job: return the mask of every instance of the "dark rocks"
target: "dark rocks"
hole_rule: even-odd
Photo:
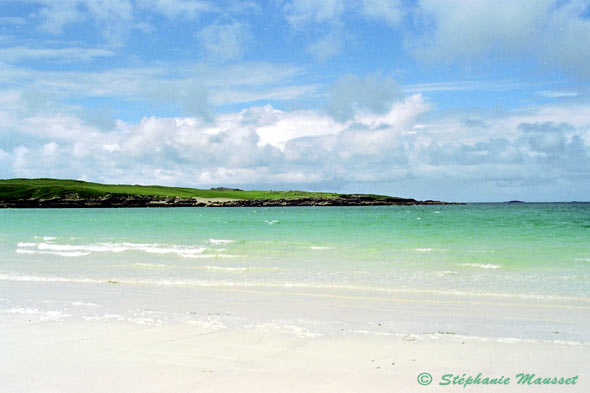
[[[215,188],[210,188],[211,191],[243,191],[243,190],[235,188],[219,187],[213,187]]]
[[[315,197],[307,197],[295,199],[266,199],[244,200],[209,200],[193,198],[139,195],[115,195],[109,194],[99,197],[80,198],[78,194],[69,194],[62,197],[56,197],[48,199],[40,199],[36,198],[7,200],[0,201],[0,208],[122,208],[145,207],[256,207],[316,206],[373,206],[396,205],[431,205],[454,204],[450,203],[430,200],[424,201],[419,201],[412,199],[389,197],[378,197],[370,195],[356,194],[345,194],[334,197],[319,198]]]

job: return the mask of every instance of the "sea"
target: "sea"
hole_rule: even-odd
[[[60,323],[92,321],[107,324],[133,324],[151,326],[184,325],[215,330],[257,330],[291,334],[312,339],[342,335],[363,335],[401,337],[410,341],[417,337],[505,341],[557,342],[574,345],[590,345],[590,203],[494,203],[482,204],[412,206],[340,207],[66,209],[0,209],[0,319],[17,317],[32,323]]]

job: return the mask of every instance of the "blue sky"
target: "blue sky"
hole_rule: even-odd
[[[586,0],[551,1],[367,0],[211,1],[199,0],[0,0],[0,177],[61,177],[112,183],[160,184],[205,187],[222,185],[246,188],[296,189],[383,193],[416,198],[467,201],[498,201],[516,199],[535,201],[590,200],[590,64],[590,5]]]

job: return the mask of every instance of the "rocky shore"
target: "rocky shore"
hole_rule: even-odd
[[[0,200],[0,208],[115,208],[148,207],[273,207],[296,206],[370,206],[393,205],[444,205],[453,203],[429,200],[421,201],[413,199],[389,197],[381,198],[370,195],[358,194],[342,194],[336,197],[324,198],[270,199],[254,199],[250,200],[240,199],[215,199],[171,197],[140,195],[121,195],[109,194],[99,197],[81,198],[76,194],[46,199],[38,198]]]

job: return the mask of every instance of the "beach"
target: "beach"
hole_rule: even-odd
[[[0,237],[3,258],[0,267],[0,331],[1,361],[0,380],[9,392],[351,392],[488,391],[499,387],[481,383],[460,384],[460,378],[503,380],[506,391],[588,391],[586,364],[590,359],[590,301],[588,285],[590,250],[587,240],[588,204],[484,204],[455,206],[287,208],[2,210]],[[548,384],[520,384],[517,375],[523,373],[547,380]]]
[[[0,375],[5,391],[18,392],[345,392],[383,392],[464,391],[463,386],[435,386],[444,373],[466,373],[474,376],[481,372],[490,377],[511,376],[513,381],[507,390],[529,392],[544,391],[549,392],[586,391],[588,387],[586,365],[590,358],[588,347],[556,343],[542,344],[465,340],[443,337],[419,335],[412,342],[396,337],[354,336],[346,335],[316,338],[307,338],[280,332],[229,332],[184,326],[164,327],[142,326],[127,323],[105,324],[90,322],[65,324],[57,322],[33,323],[22,317],[2,322],[2,368]],[[529,372],[545,376],[581,376],[577,385],[524,386],[516,384],[515,374]],[[431,387],[419,385],[416,379],[421,372],[429,372],[435,378]],[[468,391],[486,392],[498,387],[482,385],[469,385]]]

